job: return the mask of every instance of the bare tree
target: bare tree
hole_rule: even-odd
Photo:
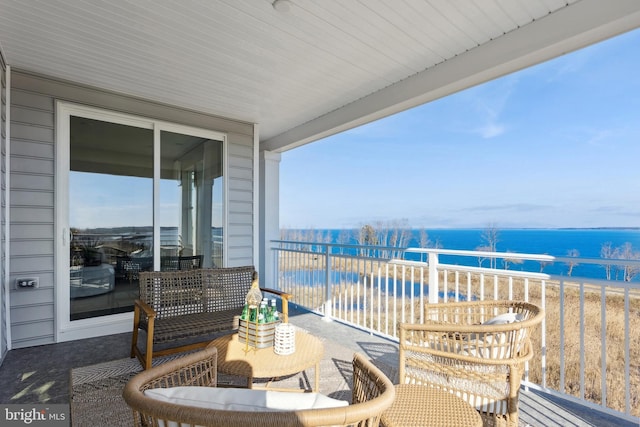
[[[346,245],[350,243],[351,243],[351,241],[350,230],[345,229],[341,229],[339,233],[337,239],[337,243],[342,245]],[[344,247],[340,247],[339,253],[343,254],[345,253],[345,249]]]
[[[432,243],[425,228],[421,228],[419,232],[419,244],[421,248],[426,248],[430,247]]]
[[[381,243],[381,244],[394,247],[399,249],[407,246],[412,236],[411,230],[407,219],[403,219],[401,220],[396,220],[392,221],[385,226],[384,227],[388,229],[387,235],[390,236],[388,240]],[[387,254],[387,256],[394,257],[399,256],[400,251],[398,250]]]
[[[387,245],[389,238],[389,234],[390,230],[381,220],[374,222],[372,227],[372,231],[375,236],[375,241],[376,241],[375,245]]]
[[[281,240],[300,241],[304,240],[304,236],[303,231],[298,229],[283,228],[280,230],[280,234]]]
[[[372,246],[378,244],[377,236],[375,230],[373,226],[369,224],[365,224],[365,225],[361,227],[358,237],[358,244],[361,246]],[[361,255],[365,256],[370,255],[371,249],[367,248],[360,248]]]
[[[425,228],[421,228],[419,232],[419,244],[420,248],[429,248],[432,244],[432,243]],[[421,260],[424,261],[427,254],[421,254]]]
[[[635,260],[640,259],[640,252],[634,250],[630,242],[625,242],[619,249],[619,255],[620,259],[629,260]],[[640,267],[633,265],[625,265],[623,268],[623,281],[630,282],[640,271]]]
[[[314,242],[330,244],[332,241],[331,230],[326,229],[324,230],[317,230],[315,234]]]
[[[495,224],[489,224],[483,232],[481,236],[482,242],[486,244],[481,246],[488,248],[489,252],[497,252],[497,244],[499,240],[499,231]],[[490,268],[497,268],[497,259],[494,257],[490,257]]]
[[[551,262],[547,261],[539,261],[540,267],[540,273],[542,273],[544,269],[547,265],[551,264]],[[547,255],[547,253],[544,254]]]
[[[503,266],[505,270],[508,270],[510,265],[513,264],[523,264],[523,260],[519,258],[516,258],[506,257],[504,258],[503,259]],[[511,251],[507,250],[507,253],[514,253]]]
[[[489,246],[479,246],[475,248],[476,251],[481,252],[490,252],[491,250]],[[479,267],[482,267],[485,260],[490,259],[487,257],[483,256],[479,256],[478,259]]]
[[[406,246],[411,238],[411,232],[407,219],[395,220],[385,222],[381,221],[374,222],[373,229],[376,237],[377,245],[400,248],[406,247]],[[385,249],[380,254],[381,256],[388,257],[397,256],[397,251]]]
[[[573,269],[575,266],[579,265],[578,263],[572,260],[566,263],[568,267],[567,275],[570,276],[572,275]],[[576,249],[570,249],[567,253],[568,258],[569,257],[579,257],[580,255],[579,251]]]
[[[604,242],[601,247],[600,254],[601,258],[608,259],[612,259],[617,257],[617,249],[613,249],[612,242]],[[606,280],[611,280],[611,276],[612,264],[605,264],[604,267],[605,268]]]
[[[360,228],[359,232],[356,239],[359,245],[366,246],[381,246],[397,248],[399,250],[391,249],[376,249],[378,256],[385,257],[391,257],[398,256],[401,248],[405,248],[409,242],[412,236],[411,230],[408,224],[408,220],[396,220],[387,222],[377,221],[373,224],[366,224]],[[373,253],[374,248],[362,248],[360,251],[362,255],[369,255]]]
[[[361,227],[359,235],[358,242],[361,245],[378,245],[378,238],[376,234],[375,230],[373,226],[369,224],[365,224],[365,225]]]

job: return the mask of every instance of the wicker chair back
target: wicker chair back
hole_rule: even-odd
[[[400,383],[421,384],[449,391],[461,397],[477,409],[483,418],[484,425],[518,426],[518,396],[525,363],[531,359],[533,355],[530,338],[531,329],[540,324],[545,312],[535,304],[522,301],[478,301],[473,302],[430,304],[426,307],[424,324],[401,324],[399,334],[399,373]]]

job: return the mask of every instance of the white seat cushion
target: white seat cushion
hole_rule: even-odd
[[[526,332],[523,328],[515,332],[492,332],[475,334],[471,334],[469,344],[460,349],[459,353],[463,355],[470,355],[476,357],[499,359],[511,358],[515,355],[512,353],[511,340],[515,343],[515,353],[517,354],[522,347]],[[498,315],[482,323],[482,326],[499,325],[503,325],[515,323],[525,320],[525,316],[520,313],[514,313],[511,312]],[[513,336],[514,333],[518,335]]]
[[[494,325],[507,324],[517,322],[524,320],[524,316],[520,313],[503,313],[486,321],[481,324],[486,325]]]
[[[182,386],[178,387],[150,389],[144,392],[145,396],[165,402],[189,406],[219,410],[252,411],[280,411],[314,409],[339,407],[349,405],[347,401],[334,399],[319,393],[307,393],[244,389],[189,386]]]

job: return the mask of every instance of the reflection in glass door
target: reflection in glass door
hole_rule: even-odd
[[[59,247],[69,252],[68,265],[65,257],[60,257],[58,268],[68,269],[68,276],[58,275],[63,286],[68,282],[69,296],[60,291],[61,307],[69,300],[69,309],[62,308],[59,314],[61,329],[70,328],[67,322],[133,311],[133,301],[139,296],[139,272],[157,269],[170,270],[223,266],[224,184],[223,167],[224,135],[214,132],[78,108],[76,113],[70,113],[62,128],[67,125],[69,130],[61,132],[61,140],[65,140],[68,131],[69,152],[59,157],[69,160],[68,165],[59,159],[58,167],[69,172],[58,189],[62,194],[68,192],[68,206],[61,208],[59,226],[63,235]]]
[[[222,167],[223,145],[221,141],[213,140],[207,138],[166,131],[161,131],[160,231],[160,267],[162,271],[218,266],[222,266],[222,233],[223,207],[222,198],[223,178]]]
[[[153,130],[79,117],[70,116],[69,222],[70,238],[69,250],[70,320],[74,320],[132,311],[134,299],[138,297],[137,275],[141,270],[153,270]]]

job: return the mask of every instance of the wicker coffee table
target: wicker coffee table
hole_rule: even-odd
[[[270,380],[285,376],[296,374],[314,366],[315,380],[312,391],[317,392],[319,388],[319,364],[324,352],[323,344],[319,339],[305,332],[296,331],[295,340],[296,351],[289,355],[279,355],[274,353],[273,347],[258,349],[251,347],[247,348],[245,343],[239,342],[237,333],[220,337],[211,342],[208,346],[215,346],[218,352],[217,367],[218,372],[231,375],[246,377],[248,388],[254,388],[253,378],[266,378]],[[271,380],[265,386],[269,387]]]
[[[410,384],[395,385],[396,397],[392,406],[383,413],[380,425],[386,427],[406,427],[410,426],[433,427],[483,427],[482,419],[477,411],[470,405],[460,398],[448,392],[422,385]]]

